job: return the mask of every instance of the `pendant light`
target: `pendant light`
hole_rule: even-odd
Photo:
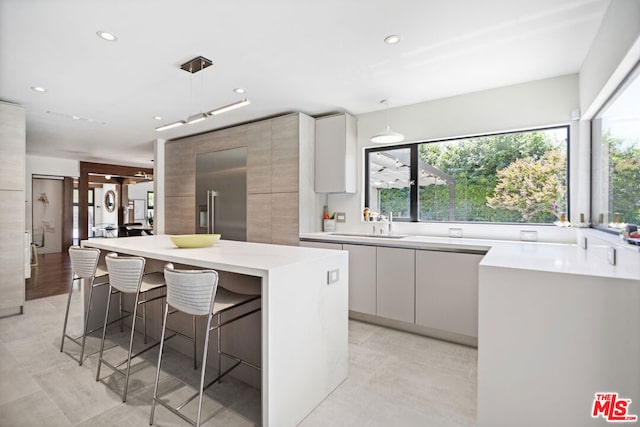
[[[404,135],[400,133],[394,131],[390,128],[388,119],[388,115],[389,103],[387,99],[384,99],[379,102],[386,105],[385,116],[386,126],[384,130],[376,134],[371,137],[371,142],[378,143],[395,143],[404,141]]]
[[[200,112],[189,116],[186,120],[180,120],[164,125],[155,128],[156,131],[162,131],[182,126],[188,124],[194,124],[205,120],[210,117],[229,111],[249,105],[250,101],[246,98],[214,109],[207,112],[203,112],[202,99],[203,101],[203,84],[204,86],[203,74],[201,74],[200,93]],[[192,86],[193,74],[200,72],[209,66],[213,65],[212,61],[206,58],[199,56],[181,65],[180,69],[190,73],[190,106],[193,102],[193,95]]]

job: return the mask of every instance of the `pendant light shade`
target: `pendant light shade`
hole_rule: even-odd
[[[370,140],[375,143],[396,143],[404,141],[405,138],[403,134],[393,131],[390,127],[388,120],[388,111],[389,105],[388,100],[385,99],[380,102],[386,105],[385,118],[386,116],[386,126],[384,130],[372,136]]]

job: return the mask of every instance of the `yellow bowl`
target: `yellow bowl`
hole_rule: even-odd
[[[171,240],[177,246],[181,248],[199,248],[208,247],[213,245],[220,239],[221,235],[219,234],[193,234],[189,235],[180,235],[170,236]]]

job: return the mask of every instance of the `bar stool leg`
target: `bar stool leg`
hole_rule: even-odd
[[[103,331],[100,351],[98,361],[96,377],[96,381],[99,381],[100,377],[101,362],[103,358],[104,346],[107,328],[108,319],[110,308],[110,304],[112,293],[112,288],[109,284],[108,295],[104,324],[103,325]]]
[[[201,373],[201,377],[199,393],[198,411],[197,412],[196,427],[200,426],[202,408],[203,394],[205,382],[206,363],[207,359],[209,341],[211,324],[213,315],[209,313],[208,317],[205,340],[203,354]]]
[[[156,374],[153,396],[151,409],[150,420],[149,424],[152,425],[153,424],[158,388],[159,378],[162,358],[164,346],[164,341],[166,330],[166,326],[169,308],[168,303],[165,303],[165,308],[164,312],[162,329],[161,333],[160,344]]]
[[[192,329],[193,335],[192,333],[193,339],[193,356],[194,370],[198,369],[197,368],[196,347],[196,315],[192,316]]]
[[[142,315],[143,323],[144,342],[144,344],[147,344],[147,340],[146,313],[146,304],[143,304],[143,317]]]
[[[71,283],[70,285],[68,299],[65,316],[63,327],[61,343],[60,348],[60,352],[63,352],[63,349],[66,335],[66,331],[68,319],[70,305],[72,296],[73,288],[73,284],[75,279],[72,277]]]
[[[218,328],[216,329],[217,333],[217,342],[218,364],[218,375],[222,374],[221,373],[221,327],[219,326],[221,323],[221,315],[219,312],[217,315],[217,320]],[[221,383],[221,377],[218,381],[218,383]]]
[[[120,323],[120,332],[123,332],[123,327],[122,304],[122,293],[120,293],[119,296],[119,305]]]
[[[92,296],[94,288],[94,280],[93,277],[90,283],[88,303],[85,315],[84,329],[83,334],[81,346],[81,350],[79,360],[79,366],[82,366],[86,339],[88,329],[89,317],[90,309],[91,311]]]
[[[135,299],[135,303],[132,318],[131,334],[130,339],[128,355],[127,362],[127,367],[124,386],[122,394],[122,403],[126,402],[126,398],[130,373],[131,358],[135,331],[135,326],[138,306],[139,298],[138,293]]]

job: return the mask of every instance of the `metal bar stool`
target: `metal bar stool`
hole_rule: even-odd
[[[154,290],[162,289],[166,287],[162,272],[143,274],[146,262],[143,257],[120,257],[115,253],[109,253],[105,258],[110,279],[109,288],[102,340],[95,381],[99,381],[101,365],[105,364],[115,372],[125,377],[125,382],[122,393],[122,402],[126,400],[131,363],[132,359],[159,345],[159,342],[151,345],[136,353],[132,354],[138,306],[166,297],[164,294],[153,297],[146,297],[147,292]],[[127,313],[112,322],[120,321],[125,317],[132,316],[131,332],[129,344],[128,357],[122,362],[115,364],[108,362],[103,358],[106,333],[107,329],[111,296],[117,293],[128,293],[135,294],[135,301],[132,313]],[[146,317],[143,310],[143,321],[145,325],[145,337],[146,335]],[[119,368],[126,363],[125,372]]]
[[[222,327],[262,310],[258,307],[221,322],[221,315],[258,299],[260,295],[243,295],[228,291],[218,286],[218,273],[213,270],[175,270],[172,264],[167,264],[164,271],[167,288],[167,297],[165,306],[161,341],[149,425],[153,424],[156,403],[160,404],[192,425],[200,427],[203,396],[204,390],[220,380],[226,375],[241,364],[260,370],[259,366],[255,365],[222,351],[220,347]],[[207,327],[203,353],[199,391],[176,407],[172,407],[168,402],[158,398],[158,387],[164,344],[164,337],[167,326],[167,317],[170,312],[169,306],[179,311],[196,316],[207,316]],[[217,333],[218,353],[218,375],[205,386],[206,365],[210,334],[214,329]],[[198,397],[197,419],[195,421],[180,412],[183,407],[196,398]],[[228,357],[236,362],[228,369],[221,373],[221,356]],[[216,324],[212,326],[214,315],[216,319]]]
[[[72,266],[72,279],[70,285],[60,347],[60,352],[64,351],[65,338],[69,339],[80,346],[80,355],[77,359],[71,354],[68,355],[78,361],[80,366],[83,364],[86,338],[87,335],[100,329],[103,326],[87,331],[94,288],[108,284],[108,273],[105,267],[98,265],[101,250],[93,248],[82,248],[78,246],[71,246],[68,250]],[[66,332],[73,289],[74,281],[83,279],[89,280],[89,292],[88,303],[85,315],[83,333],[81,336],[75,337],[70,336]]]

